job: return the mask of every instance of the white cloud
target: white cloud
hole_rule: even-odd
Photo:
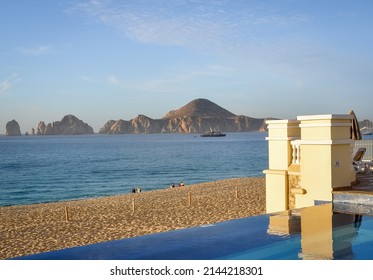
[[[21,53],[25,55],[32,55],[34,56],[46,54],[50,52],[51,51],[51,47],[47,45],[38,45],[40,46],[30,47],[21,47],[16,49]]]
[[[13,75],[6,79],[2,81],[0,81],[0,93],[4,92],[10,89],[14,83],[18,81],[20,79],[18,74],[13,74]]]
[[[239,1],[204,1],[194,0],[162,1],[156,0],[140,1],[124,1],[119,3],[111,0],[88,0],[76,4],[71,10],[80,15],[82,14],[95,21],[112,27],[120,31],[133,40],[138,42],[161,45],[174,45],[195,48],[212,51],[226,51],[238,46],[244,46],[255,43],[261,36],[262,28],[281,27],[295,25],[301,22],[307,21],[311,18],[307,14],[290,11],[284,15],[273,9],[257,7],[245,0]]]
[[[11,87],[11,83],[7,80],[0,82],[0,92],[3,92],[7,90]]]
[[[107,79],[110,84],[117,85],[121,84],[121,81],[115,76],[114,75],[110,75]]]
[[[71,9],[74,13],[117,30],[134,41],[152,45],[179,46],[201,51],[205,54],[219,54],[210,60],[218,58],[217,64],[235,66],[230,69],[208,68],[195,70],[175,71],[167,76],[151,77],[144,81],[131,83],[120,81],[114,76],[108,77],[108,82],[118,85],[138,88],[142,90],[159,92],[180,90],[182,87],[185,91],[204,90],[206,86],[200,81],[204,80],[216,89],[217,82],[224,80],[228,86],[248,82],[266,87],[270,84],[290,85],[299,90],[314,85],[328,73],[339,72],[337,63],[333,63],[334,56],[333,45],[327,46],[324,41],[314,34],[321,33],[319,15],[314,10],[293,1],[287,1],[286,7],[283,2],[273,1],[223,0],[210,1],[200,0],[132,0],[124,1],[102,0],[82,0]],[[307,30],[315,30],[309,33],[301,32],[303,23]]]
[[[201,93],[205,92],[206,88],[210,86],[216,90],[217,90],[223,81],[228,84],[232,84],[236,83],[235,76],[237,69],[230,67],[218,65],[208,65],[200,68],[175,70],[177,69],[171,69],[169,73],[162,77],[150,79],[146,79],[133,83],[128,83],[124,86],[132,90],[172,94],[179,93],[177,94],[186,93]]]
[[[79,79],[87,82],[91,82],[94,81],[92,78],[86,75],[82,75],[78,76]]]

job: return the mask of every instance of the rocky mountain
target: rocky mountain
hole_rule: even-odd
[[[173,110],[167,113],[163,118],[166,119],[170,119],[189,116],[192,117],[220,118],[230,118],[235,116],[234,114],[212,102],[206,99],[197,99],[190,102],[177,110]]]
[[[57,121],[50,123],[46,124],[42,121],[37,125],[36,132],[37,135],[72,135],[89,134],[93,134],[93,128],[86,123],[79,119],[73,115],[65,115],[61,121]]]
[[[206,99],[195,99],[179,109],[170,111],[162,119],[153,119],[143,115],[140,115],[130,121],[118,120],[110,120],[100,129],[99,133],[104,134],[148,133],[203,133],[207,131],[241,132],[252,131],[260,131],[265,130],[265,119],[258,119],[245,116],[239,116],[234,114],[214,103]]]
[[[8,136],[20,136],[21,134],[20,127],[17,121],[13,119],[14,120],[10,121],[6,124],[5,135]]]

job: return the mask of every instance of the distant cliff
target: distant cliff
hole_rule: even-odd
[[[6,124],[5,135],[8,136],[20,136],[21,134],[20,127],[17,121],[13,119],[14,120],[10,121]]]
[[[37,135],[72,135],[89,134],[93,134],[93,128],[79,119],[73,115],[65,115],[61,121],[57,121],[50,123],[46,124],[42,121],[37,125],[36,132]]]
[[[110,120],[100,129],[99,133],[104,134],[148,133],[202,133],[208,131],[241,132],[254,131],[261,131],[265,130],[265,119],[260,119],[243,116],[239,116],[232,113],[212,102],[206,99],[197,99],[192,101],[180,108],[169,112],[161,119],[153,119],[143,115],[140,115],[135,118],[128,121],[122,120]]]
[[[162,119],[153,119],[144,115],[139,115],[135,118],[130,120],[109,120],[98,132],[102,134],[139,134],[162,133],[203,133],[209,131],[234,132],[261,131],[266,131],[265,119],[261,118],[253,118],[246,116],[236,115],[206,99],[197,99],[176,110],[170,110]],[[89,125],[73,115],[66,115],[59,121],[55,121],[47,124],[41,120],[36,127],[31,129],[31,135],[69,135],[90,134],[94,133],[93,128]],[[13,120],[7,123],[5,135],[21,135],[20,128],[17,121]]]

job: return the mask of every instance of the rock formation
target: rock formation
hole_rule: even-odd
[[[139,115],[135,118],[130,121],[131,126],[133,129],[133,133],[158,133],[162,131],[162,126],[163,128],[162,121],[160,120],[155,120],[143,115]]]
[[[72,115],[65,115],[61,121],[57,121],[46,124],[42,121],[37,125],[36,134],[39,135],[72,135],[89,134],[93,134],[93,128],[76,117]]]
[[[41,120],[37,126],[36,130],[36,134],[38,135],[45,135],[46,126],[44,122],[42,121]]]
[[[116,121],[112,120],[108,121],[100,130],[99,133],[102,134],[120,134],[125,133],[124,130],[127,133],[131,133],[133,132],[129,132],[131,126],[129,121],[125,121],[121,119],[120,119]]]
[[[110,120],[101,128],[99,133],[104,134],[146,133],[201,133],[214,130],[218,131],[231,132],[261,131],[265,130],[265,119],[257,119],[244,116],[238,116],[232,113],[212,102],[206,99],[197,99],[178,109],[170,111],[161,119],[152,119],[146,116],[141,115],[129,121],[119,120]]]
[[[14,120],[10,121],[6,124],[6,128],[5,135],[8,136],[20,136],[21,134],[20,127],[17,121],[13,119]]]

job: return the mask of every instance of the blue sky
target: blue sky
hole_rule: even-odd
[[[0,29],[1,33],[0,58],[0,133],[4,132],[6,122],[16,118],[23,133],[36,126],[39,121],[50,122],[60,120],[65,114],[73,114],[89,124],[97,131],[110,119],[131,119],[142,113],[152,118],[161,118],[168,110],[176,109],[197,98],[206,98],[235,113],[253,117],[294,118],[298,115],[344,113],[353,109],[359,119],[373,119],[373,1],[350,0],[275,0],[174,0],[170,1],[156,0],[63,0],[59,1],[37,0],[2,0],[0,4]]]

